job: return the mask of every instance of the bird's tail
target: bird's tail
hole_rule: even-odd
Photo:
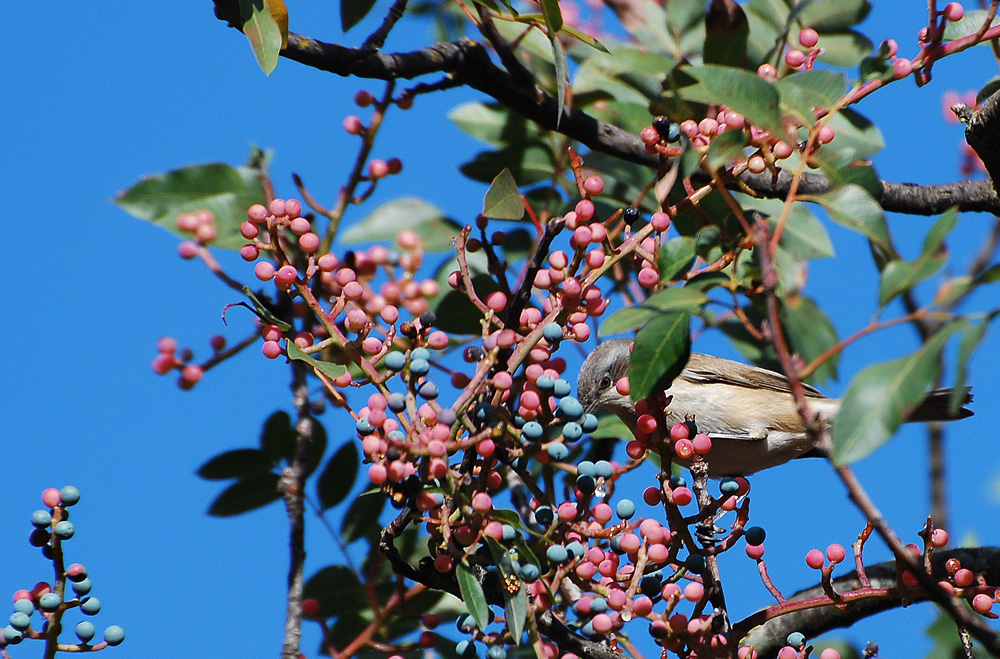
[[[927,422],[959,420],[974,415],[973,411],[965,407],[971,403],[972,399],[971,388],[966,387],[958,408],[953,411],[950,404],[950,400],[953,392],[953,388],[944,388],[933,390],[927,394],[923,401],[908,415],[907,422]]]

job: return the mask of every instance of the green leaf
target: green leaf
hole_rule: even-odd
[[[958,212],[956,207],[952,207],[943,213],[939,219],[934,224],[926,237],[922,251],[922,256],[928,256],[936,254],[940,249],[943,244],[946,237],[952,231],[956,225],[958,220]]]
[[[343,501],[350,492],[358,475],[359,465],[359,458],[357,448],[354,442],[348,441],[337,450],[321,473],[317,482],[317,492],[321,509],[325,510],[334,506]]]
[[[288,341],[286,344],[286,349],[289,359],[302,361],[308,364],[320,373],[332,380],[337,378],[347,372],[347,367],[343,365],[330,362],[322,361],[316,359],[301,350],[294,342]]]
[[[973,352],[977,349],[985,337],[988,324],[986,321],[977,323],[967,322],[963,324],[962,333],[959,344],[954,385],[949,400],[949,409],[953,414],[960,409],[965,395],[965,390],[968,373],[969,361]]]
[[[179,230],[176,221],[178,214],[207,210],[213,214],[218,236],[211,244],[216,247],[238,250],[248,243],[239,232],[239,227],[246,218],[247,209],[253,204],[266,202],[260,182],[258,169],[250,167],[234,168],[224,164],[203,164],[170,171],[145,178],[116,197],[114,203],[133,216],[153,223],[185,239],[192,239],[192,234]]]
[[[749,140],[747,134],[742,131],[732,130],[723,133],[712,139],[707,152],[706,159],[710,167],[715,170],[728,166],[732,161],[744,157],[744,150]]]
[[[287,412],[279,410],[273,413],[264,423],[260,437],[260,449],[275,463],[282,459],[289,461],[294,457],[295,443],[295,432],[291,424],[291,418]]]
[[[996,281],[1000,281],[1000,264],[994,264],[978,275],[974,282],[975,286],[986,284],[995,283]]]
[[[303,473],[306,478],[313,473],[318,467],[322,461],[328,442],[328,437],[325,428],[318,419],[314,418],[311,420],[312,428],[312,437],[303,461]]]
[[[278,327],[282,332],[286,332],[292,328],[291,324],[278,318],[270,309],[268,305],[261,301],[252,290],[245,286],[242,289],[243,293],[248,297],[252,305],[251,309],[256,315],[267,323]]]
[[[542,133],[534,123],[528,121],[521,116],[498,104],[473,102],[457,106],[448,116],[462,131],[479,140],[496,147],[503,147],[509,145],[523,145],[538,139]]]
[[[820,38],[822,45],[822,51],[818,58],[820,62],[834,67],[849,68],[859,66],[861,62],[873,52],[874,47],[872,43],[865,35],[853,30],[831,33],[821,33]]]
[[[945,23],[944,40],[950,41],[977,34],[987,19],[988,11],[979,9],[965,12],[962,19],[956,22],[946,21]],[[1000,15],[993,18],[990,27],[1000,24]],[[985,41],[981,44],[989,44],[989,41]]]
[[[779,93],[782,108],[806,126],[811,126],[816,120],[815,109],[827,109],[833,106],[846,91],[846,80],[843,73],[826,70],[815,70],[798,73],[778,79],[775,83]]]
[[[912,262],[896,259],[889,262],[882,271],[879,292],[879,305],[883,306],[900,294],[908,291],[921,282],[935,275],[947,263],[947,256],[923,256]]]
[[[908,415],[923,399],[939,373],[940,367],[939,357],[946,342],[959,327],[952,323],[938,331],[915,353],[898,359],[869,366],[860,372],[852,381],[841,404],[833,430],[833,462],[838,465],[848,464],[865,457],[889,440]]]
[[[848,146],[841,145],[833,148],[826,147],[817,151],[813,158],[819,165],[822,172],[828,179],[832,188],[853,184],[860,186],[875,199],[879,199],[883,195],[884,188],[874,169],[866,159],[860,157],[854,149]]]
[[[683,312],[657,315],[639,332],[634,343],[628,370],[631,400],[637,401],[668,388],[673,380],[683,369],[690,355],[690,314]]]
[[[562,29],[563,25],[563,20],[559,5],[558,0],[541,0],[539,4],[541,9],[544,23],[549,30],[554,33]]]
[[[501,589],[503,593],[505,604],[505,615],[507,627],[515,644],[519,644],[522,635],[527,614],[527,598],[524,585],[517,574],[508,551],[492,538],[484,537],[485,542],[498,569],[500,576],[504,583]],[[518,589],[512,594],[506,585],[517,583]]]
[[[811,27],[820,32],[842,32],[862,22],[870,12],[871,6],[867,0],[818,0],[801,4],[802,10],[798,15],[801,25]],[[821,38],[821,43],[825,44],[825,34]]]
[[[433,309],[437,317],[436,327],[446,332],[454,334],[476,335],[481,333],[483,314],[469,298],[465,292],[453,290],[449,290],[446,294],[440,297],[438,303]],[[472,276],[473,287],[481,300],[500,288],[495,280],[489,275],[482,274]]]
[[[489,184],[503,168],[508,168],[515,179],[525,186],[551,179],[555,173],[555,164],[550,147],[539,142],[532,142],[524,145],[511,145],[498,150],[481,152],[471,161],[461,166],[460,171],[470,179]]]
[[[284,39],[287,38],[287,9],[284,13],[285,19],[285,32],[284,36],[269,6],[275,0],[239,0],[241,18],[244,22],[240,29],[248,39],[258,64],[263,71],[268,75],[276,68]],[[284,3],[279,1],[275,4],[284,9]]]
[[[262,507],[281,498],[278,486],[280,477],[277,473],[268,472],[242,478],[225,489],[214,501],[207,512],[213,516],[235,516]]]
[[[491,219],[516,221],[522,219],[525,214],[524,202],[514,179],[509,170],[504,168],[493,180],[485,196],[483,204],[483,215]]]
[[[1000,91],[1000,76],[995,76],[984,85],[977,94],[976,99],[977,105],[980,104],[998,91]]]
[[[782,298],[779,315],[792,351],[800,356],[807,364],[838,343],[838,337],[834,325],[812,298],[796,294]],[[811,380],[820,384],[837,379],[838,354],[829,359],[813,373]]]
[[[675,286],[663,289],[638,305],[620,310],[604,321],[599,331],[601,337],[637,329],[653,319],[666,315],[671,316],[677,312],[684,312],[688,314],[697,313],[707,300],[707,296],[699,289],[689,286],[679,287]]]
[[[881,207],[861,186],[850,184],[809,199],[821,203],[835,222],[864,235],[884,250],[894,254],[886,222]]]
[[[853,150],[856,159],[867,159],[879,152],[885,146],[880,132],[874,124],[861,114],[849,108],[838,111],[826,124],[835,130],[836,137],[834,142],[824,148],[835,145],[838,150],[848,148]]]
[[[559,39],[557,33],[550,29],[549,34],[555,68],[555,79],[557,102],[556,127],[558,129],[565,106],[565,98],[566,88],[569,82],[568,64],[566,55],[562,43]],[[558,0],[541,0],[543,9],[548,2],[556,5],[556,10],[558,13]],[[561,14],[559,19],[561,27]]]
[[[247,448],[228,451],[215,456],[200,467],[197,473],[200,477],[209,480],[215,480],[247,477],[270,471],[275,465],[275,461],[268,454],[258,449]]]
[[[689,271],[696,258],[696,253],[693,238],[686,236],[682,236],[670,240],[661,246],[658,257],[658,266],[661,279],[668,282],[678,279]]]
[[[456,566],[456,575],[461,597],[480,630],[485,630],[489,622],[489,607],[486,600],[482,585],[464,558]]]
[[[742,66],[746,63],[747,47],[749,28],[746,15],[741,7],[732,0],[711,0],[705,22],[706,33],[703,51],[703,60],[707,64]]]
[[[341,0],[340,7],[340,12],[341,24],[343,32],[347,32],[361,21],[368,14],[375,4],[375,0]]]
[[[780,246],[786,250],[797,259],[808,260],[834,257],[834,249],[828,233],[820,220],[803,204],[794,204],[787,218],[780,240]],[[767,218],[768,227],[773,231],[777,225],[778,216],[772,215]],[[782,202],[775,200],[768,201],[776,201],[779,207]]]
[[[393,241],[400,232],[408,229],[417,232],[423,241],[424,249],[431,252],[447,251],[453,249],[453,240],[460,232],[460,225],[447,217],[436,207],[420,199],[414,198],[404,198],[392,201],[380,206],[360,222],[339,235],[340,241],[347,244],[353,244],[365,242]]]
[[[379,518],[388,498],[377,487],[363,493],[354,500],[344,516],[341,526],[341,534],[345,542],[349,543],[365,536],[373,541],[378,539],[381,529]]]
[[[559,30],[559,32],[585,44],[590,47],[604,53],[610,52],[599,40],[569,25],[563,24]]]
[[[363,586],[354,572],[344,565],[331,565],[321,569],[307,580],[303,587],[303,597],[318,600],[323,618],[327,618],[367,608],[367,600]]]
[[[593,439],[628,439],[633,437],[632,430],[616,415],[609,412],[603,411],[597,414],[599,421],[599,428],[589,435]]]
[[[740,69],[711,65],[705,65],[700,67],[689,67],[684,71],[701,82],[699,87],[705,91],[707,95],[695,97],[687,96],[691,100],[719,105],[724,105],[741,114],[749,121],[769,131],[778,138],[786,135],[779,109],[779,95],[776,88],[753,73]]]

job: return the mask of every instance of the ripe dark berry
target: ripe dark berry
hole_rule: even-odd
[[[422,327],[426,328],[433,327],[436,322],[436,314],[432,312],[426,312],[419,317],[419,320]]]
[[[481,423],[486,424],[492,421],[494,413],[493,407],[488,403],[482,402],[477,404],[474,410],[473,416],[475,420]]]
[[[706,562],[704,557],[696,554],[690,554],[685,562],[685,565],[689,571],[695,574],[701,574],[704,570],[706,566]]]
[[[623,215],[624,220],[627,224],[631,225],[640,219],[640,214],[638,209],[634,206],[630,206],[624,210]]]
[[[35,547],[44,547],[49,541],[50,536],[48,530],[41,528],[34,528],[29,535],[29,543]]]
[[[758,526],[747,528],[746,533],[746,540],[748,545],[753,546],[758,546],[764,543],[766,536],[764,529]]]
[[[597,483],[593,476],[587,475],[578,475],[576,482],[576,486],[584,495],[589,495],[596,491]]]
[[[388,407],[395,413],[399,413],[405,410],[406,405],[405,396],[400,393],[392,393],[387,398]]]
[[[485,352],[480,346],[469,346],[463,353],[463,359],[468,363],[473,363],[482,360],[485,356]]]
[[[534,514],[536,522],[541,525],[546,527],[552,524],[555,517],[552,508],[545,506],[541,506],[535,510]]]

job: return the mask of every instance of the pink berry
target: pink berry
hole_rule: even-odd
[[[974,581],[974,573],[966,568],[962,568],[955,573],[953,578],[956,585],[960,587],[969,587]]]
[[[712,440],[706,433],[698,433],[692,440],[693,445],[695,452],[701,455],[704,455],[710,452],[712,447]]]
[[[814,47],[818,42],[818,35],[817,31],[811,28],[806,28],[801,30],[798,37],[800,45],[801,45],[805,48],[810,49]]]
[[[694,455],[694,447],[692,441],[688,439],[680,439],[675,442],[674,447],[675,454],[682,459],[687,459]]]
[[[651,217],[651,221],[654,231],[661,233],[666,231],[669,229],[671,222],[670,217],[667,213],[661,212],[655,212]]]
[[[774,66],[768,63],[764,63],[759,66],[757,72],[758,76],[766,80],[774,80],[777,76],[777,72]]]
[[[275,270],[273,264],[268,261],[262,261],[256,264],[254,271],[257,278],[262,281],[270,281],[275,276]]]
[[[647,145],[654,145],[658,143],[659,139],[659,135],[655,128],[651,126],[645,126],[640,133],[640,138],[643,143]]]
[[[488,307],[495,312],[500,313],[507,307],[507,296],[501,291],[496,291],[488,296],[486,303]]]
[[[794,647],[786,645],[780,649],[777,655],[778,659],[796,659],[798,655],[798,651]]]
[[[992,598],[988,595],[981,593],[975,596],[972,601],[972,605],[975,611],[980,614],[983,615],[987,614],[991,610],[993,602]]]
[[[755,560],[759,560],[763,556],[764,552],[764,544],[755,546],[746,545],[746,552],[747,556]]]
[[[345,320],[345,325],[349,332],[359,332],[364,328],[368,321],[368,317],[365,312],[359,309],[353,309],[347,313]]]
[[[806,56],[802,51],[795,49],[791,49],[785,55],[785,63],[792,68],[798,68],[805,62]]]
[[[698,125],[700,134],[704,136],[710,137],[716,134],[718,130],[718,122],[714,119],[706,117],[700,121]]]
[[[628,396],[630,392],[630,385],[629,381],[627,377],[622,377],[616,382],[615,387],[617,393],[623,396]]]
[[[888,39],[883,42],[886,48],[888,57],[894,57],[898,52],[898,46],[897,42],[893,39]]]
[[[44,504],[50,508],[54,508],[61,503],[61,498],[60,491],[55,488],[48,488],[43,491],[41,498]]]
[[[484,492],[479,492],[474,495],[472,499],[472,506],[475,511],[481,514],[488,512],[492,509],[492,499],[490,495]]]
[[[595,249],[587,252],[585,259],[587,266],[593,269],[600,268],[604,263],[607,257],[601,249]]]
[[[836,649],[832,648],[825,648],[820,654],[820,659],[840,659],[840,653]]]
[[[203,377],[203,370],[200,366],[194,365],[186,365],[181,372],[181,377],[182,381],[192,384],[197,383]]]
[[[692,602],[697,602],[701,600],[704,595],[704,587],[701,583],[695,582],[691,582],[685,586],[683,593],[685,599]]]
[[[693,120],[689,119],[681,122],[679,126],[680,131],[690,138],[695,137],[699,132],[699,128],[698,123]]]
[[[817,132],[817,139],[820,144],[827,144],[834,140],[835,134],[834,129],[828,125],[822,125]]]
[[[343,121],[343,127],[346,132],[351,135],[360,135],[364,128],[362,122],[357,116],[349,115]]]
[[[586,179],[583,184],[583,188],[588,195],[593,196],[600,195],[604,189],[604,183],[600,176],[591,176]]]
[[[953,22],[961,20],[964,15],[964,8],[959,2],[950,2],[945,7],[942,13],[946,20]]]
[[[183,241],[178,246],[178,253],[182,259],[191,259],[198,255],[199,246],[195,243],[190,241]]]
[[[284,265],[276,272],[275,277],[276,281],[282,284],[289,285],[297,279],[298,273],[295,267],[291,265]]]
[[[784,159],[790,157],[793,151],[793,147],[786,142],[782,141],[778,141],[772,146],[772,151],[776,159]]]
[[[296,199],[289,199],[285,201],[285,213],[290,218],[298,218],[301,212],[302,208],[301,202]]]
[[[267,359],[276,359],[281,353],[281,349],[280,345],[277,341],[269,340],[270,341],[265,341],[262,347],[262,352]]]
[[[844,560],[846,556],[846,552],[843,546],[837,543],[835,543],[828,546],[826,553],[826,557],[832,563],[838,563]]]
[[[594,217],[595,209],[593,202],[588,199],[584,199],[577,203],[575,207],[575,211],[579,221],[588,221]]]
[[[266,220],[270,213],[267,208],[260,204],[253,204],[247,211],[247,215],[249,220],[256,223],[260,223]]]
[[[420,245],[421,240],[418,234],[412,230],[405,230],[397,236],[397,242],[401,248],[408,250],[416,249]]]
[[[755,154],[748,159],[747,167],[750,172],[755,174],[759,174],[765,171],[766,167],[766,164],[762,156]]]
[[[310,232],[308,232],[301,235],[299,239],[299,246],[306,252],[311,253],[317,250],[320,244],[320,240],[317,234]]]
[[[372,179],[380,179],[389,174],[389,166],[385,161],[378,159],[374,159],[369,162],[369,174]]]
[[[948,544],[949,538],[948,533],[943,529],[938,528],[933,530],[931,537],[931,544],[936,548],[940,548],[945,546]]]
[[[177,364],[176,358],[171,354],[162,353],[153,359],[151,366],[155,374],[164,375],[172,370]]]
[[[678,487],[673,489],[671,495],[674,503],[679,506],[684,506],[690,503],[693,499],[693,493],[688,487]]]
[[[659,275],[653,268],[645,267],[639,271],[637,278],[640,285],[645,288],[654,288],[659,282]]]
[[[269,207],[270,213],[276,217],[282,217],[286,216],[285,200],[278,198],[270,201]]]
[[[912,65],[911,61],[905,58],[898,58],[893,61],[893,74],[895,79],[902,79],[909,75],[912,71]]]
[[[678,422],[673,425],[670,430],[670,436],[672,440],[688,439],[690,431],[689,426],[683,422]]]
[[[819,569],[823,567],[825,560],[823,552],[818,549],[811,549],[806,556],[806,562],[808,566],[814,569]]]

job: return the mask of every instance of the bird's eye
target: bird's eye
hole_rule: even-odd
[[[601,381],[600,386],[600,390],[605,390],[611,387],[612,381],[610,375],[605,374]]]

